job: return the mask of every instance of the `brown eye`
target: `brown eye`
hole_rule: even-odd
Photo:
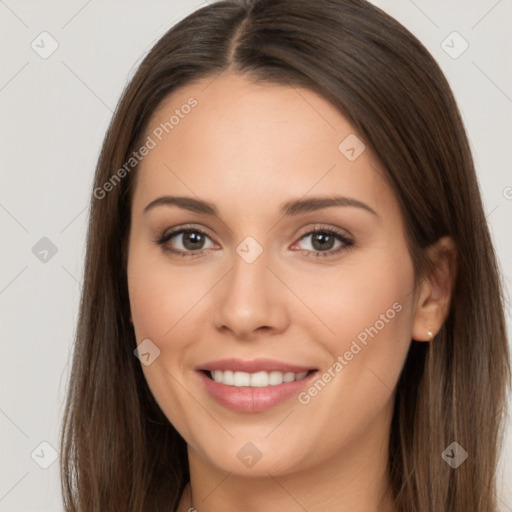
[[[301,237],[297,245],[304,240],[310,239],[310,243],[303,244],[302,250],[306,251],[307,255],[318,257],[334,255],[354,245],[354,241],[350,239],[346,236],[330,228],[317,228]]]
[[[184,256],[196,256],[201,254],[204,249],[212,248],[213,244],[209,236],[202,231],[196,228],[182,228],[164,234],[157,242],[157,244],[162,245],[164,250]],[[206,248],[205,244],[210,240],[210,246]]]
[[[314,249],[319,251],[328,250],[332,249],[336,241],[334,236],[325,232],[315,232],[312,236],[312,245]]]
[[[183,235],[182,241],[182,245],[188,250],[194,250],[201,249],[204,244],[205,239],[203,234],[195,231],[185,231],[181,234]]]

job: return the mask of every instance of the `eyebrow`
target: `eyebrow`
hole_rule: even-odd
[[[283,216],[293,216],[330,207],[355,207],[365,210],[378,217],[379,217],[375,210],[365,203],[355,199],[342,196],[332,196],[328,197],[312,197],[304,199],[297,199],[288,201],[282,204],[280,211]],[[176,206],[196,213],[215,216],[219,213],[217,207],[212,203],[190,197],[178,196],[162,196],[152,201],[144,208],[143,214],[158,206]]]

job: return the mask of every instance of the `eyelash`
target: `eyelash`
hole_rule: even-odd
[[[354,246],[354,241],[350,239],[346,236],[332,228],[327,226],[319,226],[314,229],[302,235],[299,239],[299,241],[309,236],[319,233],[326,234],[334,237],[343,244],[337,249],[325,251],[318,251],[302,250],[307,257],[312,257],[316,258],[327,257],[335,255]],[[179,257],[186,258],[193,258],[201,256],[206,249],[195,251],[182,251],[163,245],[168,241],[175,236],[181,234],[188,232],[198,233],[206,237],[210,238],[208,234],[201,229],[191,226],[185,226],[168,233],[163,233],[155,242],[165,250],[170,252]]]

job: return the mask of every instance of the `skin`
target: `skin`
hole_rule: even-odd
[[[184,493],[178,510],[185,511],[193,505],[199,512],[224,511],[393,511],[386,466],[395,387],[412,339],[426,342],[440,327],[448,312],[454,270],[452,242],[445,238],[429,249],[437,264],[436,271],[415,289],[413,264],[408,251],[402,216],[396,199],[369,147],[354,161],[349,161],[337,147],[355,129],[329,102],[311,91],[278,85],[255,84],[242,76],[228,73],[177,90],[152,114],[147,135],[193,95],[199,103],[143,160],[139,168],[132,206],[128,264],[128,282],[133,325],[138,343],[148,337],[161,351],[152,364],[142,367],[149,386],[164,413],[187,442],[192,483]],[[326,386],[304,406],[296,397],[260,413],[237,413],[216,403],[204,388],[194,368],[203,362],[232,357],[244,359],[271,358],[325,371],[350,348],[352,341],[398,302],[402,308]],[[207,232],[201,256],[180,258],[154,242],[164,233],[188,224]],[[375,213],[353,206],[336,206],[284,218],[278,211],[284,201],[314,196],[329,196],[334,193],[366,203]],[[174,206],[158,206],[144,213],[145,206],[162,195],[194,197],[216,204],[218,216],[196,213]],[[330,227],[349,237],[355,244],[324,258],[310,231],[319,226]],[[254,238],[264,251],[249,264],[235,250],[248,235]],[[249,441],[261,452],[261,459],[248,469],[236,454]],[[165,245],[187,251],[183,235],[177,235]],[[344,244],[336,240],[324,250],[335,250]]]

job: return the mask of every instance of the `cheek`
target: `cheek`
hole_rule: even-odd
[[[316,293],[310,293],[308,304],[335,333],[321,335],[316,338],[326,356],[317,380],[299,396],[301,407],[298,412],[303,414],[305,423],[314,416],[317,427],[311,425],[309,436],[317,442],[315,458],[321,459],[343,446],[355,446],[359,435],[371,428],[386,429],[392,410],[392,398],[410,343],[413,308],[412,290],[414,275],[412,266],[408,257],[383,259],[381,255],[363,262],[361,258],[349,268],[345,266],[336,279],[326,279],[319,294],[317,281]],[[281,438],[283,443],[291,442],[295,433],[291,431]],[[297,444],[305,440],[296,438]]]
[[[143,247],[134,247],[130,254],[128,265],[128,286],[131,312],[138,341],[147,338],[164,341],[172,337],[173,330],[201,298],[205,294],[206,285],[205,276],[195,274],[193,279],[185,272],[179,270],[176,265],[171,265],[159,249],[147,249]]]
[[[377,410],[389,397],[396,384],[410,344],[414,309],[413,303],[414,269],[407,250],[399,251],[390,249],[369,252],[363,258],[360,254],[351,264],[344,265],[337,275],[316,283],[316,287],[312,287],[312,277],[303,280],[303,292],[308,288],[315,291],[304,300],[330,330],[330,335],[325,333],[317,338],[327,356],[325,370],[330,369],[337,376],[329,380],[329,401],[342,404],[344,409],[350,404],[356,410],[362,412],[362,404],[367,404],[366,413]]]
[[[384,333],[396,329],[401,329],[402,324],[409,325],[411,314],[406,312],[406,306],[412,303],[412,294],[414,283],[414,273],[412,263],[407,253],[401,257],[389,250],[390,256],[374,251],[362,256],[356,254],[352,261],[347,260],[338,270],[326,269],[326,273],[314,272],[306,273],[299,279],[295,279],[297,294],[301,296],[318,319],[322,321],[331,331],[330,352],[337,352],[344,348],[345,341],[354,339],[362,332],[360,338],[364,340],[364,334],[368,328],[375,335],[374,328]]]
[[[141,367],[147,383],[156,401],[169,420],[180,433],[187,438],[188,426],[193,420],[189,417],[199,413],[184,405],[190,403],[189,397],[179,383],[180,368],[182,364],[182,355],[189,338],[183,329],[187,326],[186,316],[204,291],[197,289],[193,283],[186,283],[183,274],[171,269],[165,260],[157,251],[138,246],[131,249],[127,268],[130,305],[137,345],[148,338],[159,349],[159,353],[150,364],[146,365],[141,362]]]

